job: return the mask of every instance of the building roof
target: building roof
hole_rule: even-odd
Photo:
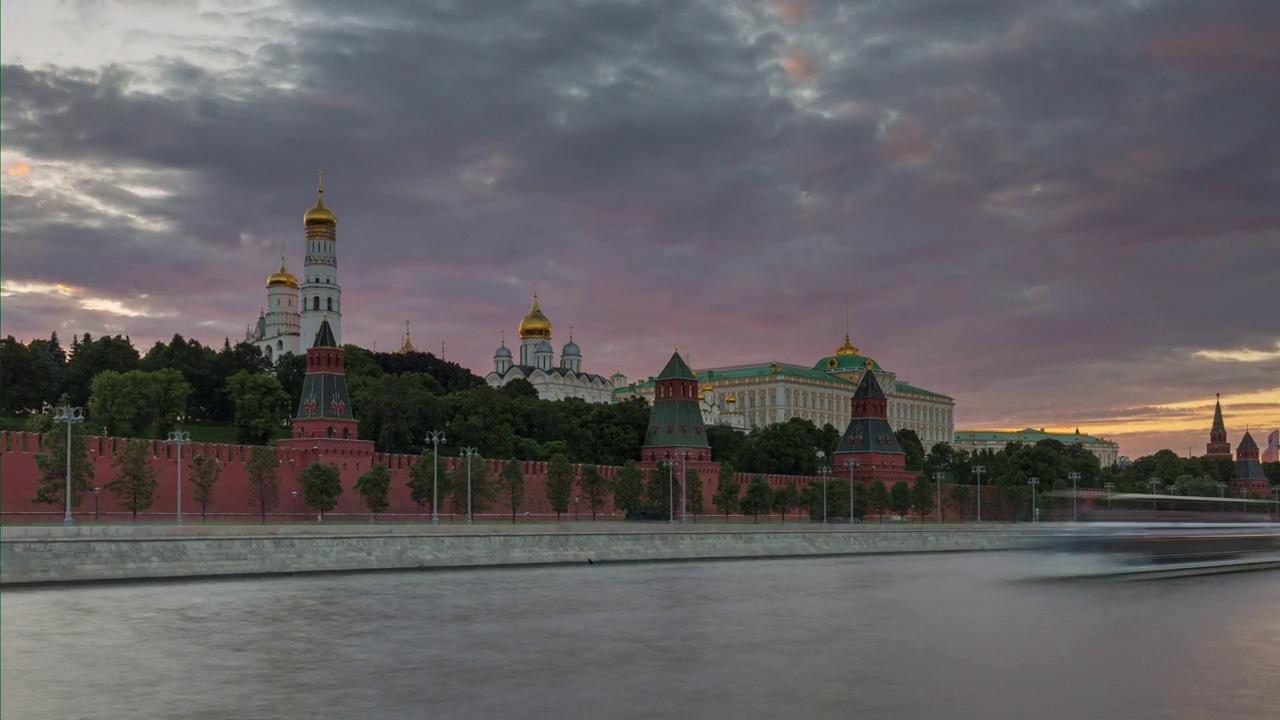
[[[920,395],[932,399],[954,402],[954,399],[949,396],[919,388],[904,382],[895,382],[895,394],[911,394]]]
[[[1007,431],[965,430],[955,432],[955,442],[959,443],[976,442],[996,442],[1007,443],[1011,442],[1030,443],[1035,443],[1043,439],[1055,439],[1065,444],[1080,443],[1084,444],[1099,443],[1115,444],[1108,440],[1078,433],[1054,433],[1028,428],[1018,431]]]
[[[676,447],[709,447],[700,408],[697,400],[681,398],[656,400],[651,410],[649,425],[643,446],[647,448]]]
[[[1237,448],[1237,451],[1246,449],[1251,450],[1257,450],[1258,446],[1252,437],[1249,431],[1246,431]]]
[[[698,383],[712,383],[775,377],[782,379],[793,379],[832,384],[843,390],[856,390],[857,385],[848,378],[822,371],[787,363],[766,363],[713,369],[697,372]],[[936,401],[955,402],[950,396],[926,390],[904,382],[894,382],[895,394],[904,395],[912,394]],[[637,381],[625,386],[619,386],[616,391],[624,394],[641,392],[652,388],[654,384],[654,378],[641,381]]]
[[[657,380],[670,379],[683,379],[696,380],[697,378],[695,374],[677,351],[672,356],[662,371],[656,378]]]
[[[873,372],[865,372],[862,377],[854,394],[853,398],[868,398],[887,399],[880,385]]]
[[[1217,433],[1225,433],[1225,428],[1220,400],[1215,401],[1215,410],[1212,428],[1211,431]]]
[[[322,323],[317,333],[313,347],[337,347],[337,342],[326,315],[322,321]]]

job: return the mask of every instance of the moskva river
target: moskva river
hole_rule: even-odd
[[[426,572],[84,587],[3,592],[0,685],[4,720],[83,718],[757,718],[1014,719],[1233,720],[1280,719],[1280,571],[1136,583],[1015,583],[1023,554],[974,554]]]

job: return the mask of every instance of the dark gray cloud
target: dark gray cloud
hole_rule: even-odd
[[[1110,417],[1106,411],[1275,387],[1275,363],[1224,363],[1192,358],[1195,349],[1272,348],[1280,329],[1265,320],[1280,285],[1269,257],[1280,240],[1280,140],[1274,126],[1280,105],[1280,7],[1261,2],[711,2],[343,3],[298,3],[285,15],[236,6],[206,17],[251,20],[224,38],[144,36],[165,49],[150,61],[112,61],[91,68],[8,60],[0,72],[4,151],[31,160],[31,176],[5,178],[4,280],[72,284],[91,295],[179,310],[184,319],[76,314],[20,294],[7,297],[3,331],[29,337],[53,325],[113,323],[164,336],[179,330],[215,341],[254,317],[282,240],[295,270],[301,261],[299,215],[312,201],[313,172],[325,168],[327,196],[339,214],[348,340],[393,345],[401,317],[415,319],[415,338],[483,371],[500,330],[512,334],[537,281],[560,338],[571,324],[595,371],[650,375],[675,342],[692,349],[699,364],[818,359],[838,341],[849,301],[856,344],[914,383],[956,396],[962,424]],[[142,8],[105,5],[93,11],[125,17]]]

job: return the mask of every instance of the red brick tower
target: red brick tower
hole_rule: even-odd
[[[1210,441],[1206,447],[1206,457],[1231,457],[1231,449],[1225,429],[1219,393],[1215,405],[1215,413],[1210,435]]]
[[[356,448],[372,450],[373,442],[357,440],[358,422],[354,419],[346,385],[344,351],[338,344],[326,317],[322,322],[311,347],[307,348],[307,368],[296,417],[293,422],[291,439],[279,441],[278,445],[321,449]]]
[[[1233,494],[1242,494],[1247,493],[1258,496],[1262,496],[1270,492],[1270,488],[1259,460],[1259,448],[1247,430],[1237,449],[1236,460],[1229,482],[1229,486]]]
[[[906,457],[887,419],[887,399],[872,371],[868,369],[863,376],[851,400],[851,420],[833,455],[832,473],[848,473],[846,462],[856,461],[855,477],[864,482],[882,481],[890,485],[902,479],[912,484],[920,473],[905,468]]]
[[[655,380],[654,402],[642,451],[641,464],[645,465],[662,461],[683,452],[686,461],[694,463],[711,461],[711,453],[705,430],[698,397],[699,392],[696,375],[676,351]]]

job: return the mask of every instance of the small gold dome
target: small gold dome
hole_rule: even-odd
[[[709,393],[714,391],[714,387],[710,383],[706,383],[701,387],[701,392],[705,393]]]
[[[736,404],[736,398],[734,394],[730,393],[726,399],[725,402],[731,405]]]
[[[848,334],[846,334],[844,338],[844,343],[834,352],[835,356],[856,356],[860,354],[860,350],[856,347],[852,345]]]
[[[298,279],[286,270],[284,258],[282,255],[281,264],[279,271],[269,276],[267,284],[267,288],[278,286],[286,286],[295,289],[299,287]]]
[[[323,200],[323,172],[321,172],[318,190],[318,197],[316,205],[304,213],[304,226],[325,225],[336,227],[337,223],[337,218],[335,213],[329,208],[325,204]]]
[[[519,328],[519,334],[522,339],[536,338],[551,339],[552,325],[549,319],[544,315],[540,309],[536,293],[535,292],[531,311],[521,322]]]

